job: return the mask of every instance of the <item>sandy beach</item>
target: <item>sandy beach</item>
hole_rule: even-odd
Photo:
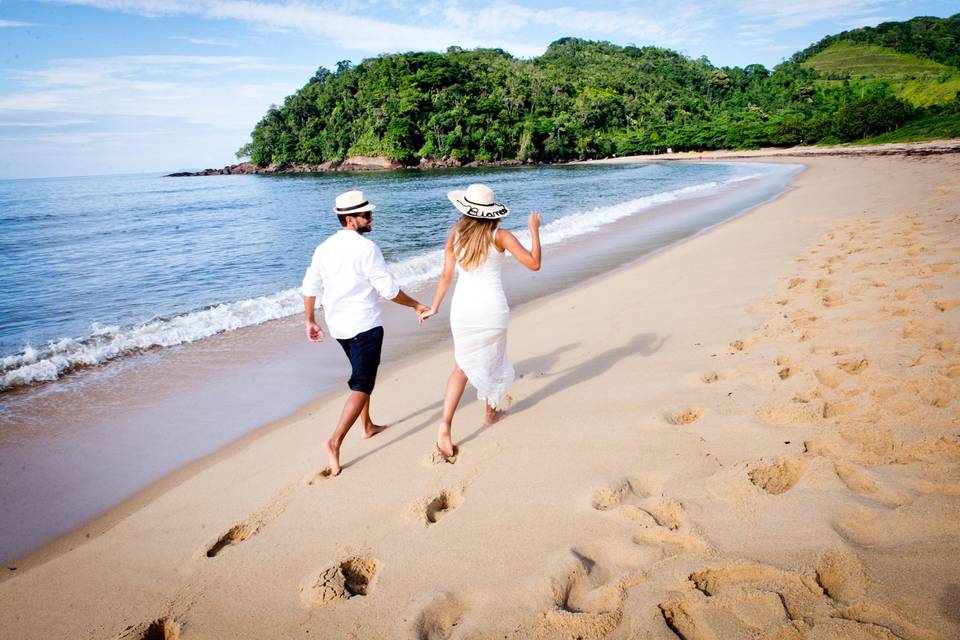
[[[449,345],[380,371],[373,416],[392,427],[368,442],[355,428],[344,443],[342,476],[326,478],[320,441],[328,436],[344,398],[337,392],[180,475],[15,566],[6,567],[0,587],[0,628],[5,638],[563,638],[736,639],[862,638],[949,639],[960,634],[960,153],[930,153],[764,156],[764,162],[802,162],[807,168],[784,196],[728,223],[641,261],[514,310],[509,349],[518,371],[509,416],[492,427],[481,427],[482,409],[468,391],[453,430],[460,452],[452,465],[432,453],[443,387],[453,360]]]

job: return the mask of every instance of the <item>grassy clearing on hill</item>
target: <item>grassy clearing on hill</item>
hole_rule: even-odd
[[[849,78],[854,84],[877,82],[884,82],[900,97],[918,108],[950,103],[960,90],[960,73],[948,66],[881,46],[846,42],[838,42],[808,59],[802,66],[814,69],[830,78],[820,81],[825,84],[838,85],[844,82],[839,76]]]
[[[838,42],[809,58],[802,66],[809,67],[826,74],[838,73],[855,77],[882,77],[953,74],[954,70],[945,65],[909,54],[901,53],[887,47],[849,42]]]
[[[924,117],[894,131],[858,141],[856,145],[919,141],[952,138],[960,138],[960,114],[950,114]]]

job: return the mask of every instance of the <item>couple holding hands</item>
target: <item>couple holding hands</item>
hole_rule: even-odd
[[[403,292],[388,271],[378,245],[363,236],[372,230],[374,206],[358,191],[350,191],[337,196],[335,210],[342,228],[317,247],[302,283],[308,339],[318,343],[325,336],[315,317],[315,299],[319,296],[329,334],[341,345],[353,369],[348,385],[351,390],[332,436],[323,444],[330,460],[331,476],[341,472],[339,453],[342,441],[359,416],[367,439],[385,429],[370,418],[370,396],[375,384],[384,334],[380,318],[379,297],[413,308],[420,322],[436,314],[457,272],[458,276],[451,304],[450,321],[454,344],[455,365],[446,386],[436,448],[448,458],[455,454],[450,432],[454,415],[468,381],[477,389],[478,399],[485,402],[485,422],[492,425],[502,413],[507,390],[514,379],[514,369],[505,349],[509,312],[500,274],[507,252],[531,271],[541,269],[540,214],[532,211],[528,221],[533,246],[525,248],[512,233],[499,227],[499,221],[510,213],[507,207],[494,201],[493,191],[486,185],[472,184],[464,191],[449,191],[448,198],[462,215],[449,232],[444,249],[444,266],[431,307],[426,307]]]

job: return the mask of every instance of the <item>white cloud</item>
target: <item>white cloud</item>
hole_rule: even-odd
[[[65,119],[41,121],[6,121],[0,120],[0,128],[50,128],[69,127],[81,125],[93,124],[95,120],[73,118],[75,119]]]
[[[0,96],[0,109],[52,112],[129,115],[178,118],[188,122],[249,132],[271,103],[279,102],[298,88],[302,82],[250,81],[245,78],[245,72],[295,69],[310,72],[313,67],[293,67],[272,65],[258,58],[243,56],[162,56],[154,55],[54,60],[44,69],[15,72],[12,77],[20,82],[21,91]]]
[[[771,2],[767,0],[735,0],[734,5],[739,12],[753,20],[765,20],[767,27],[792,28],[802,27],[824,20],[835,20],[846,17],[853,17],[872,12],[878,5],[883,4],[883,0],[796,0],[792,2]]]
[[[204,37],[182,36],[170,36],[170,39],[184,41],[193,44],[207,46],[230,47],[240,47],[239,43],[223,38]]]
[[[375,53],[430,49],[441,50],[453,45],[466,48],[499,47],[521,58],[542,54],[547,42],[533,42],[519,34],[529,30],[540,33],[546,27],[559,36],[573,34],[643,42],[676,47],[696,42],[715,25],[706,8],[661,0],[644,3],[642,7],[626,7],[613,10],[591,10],[580,4],[561,5],[545,9],[531,8],[515,2],[462,3],[458,0],[428,0],[397,14],[405,17],[390,20],[387,11],[375,11],[372,4],[395,9],[401,4],[395,0],[381,0],[377,2],[347,1],[334,5],[299,0],[271,3],[260,0],[208,0],[159,2],[155,0],[60,0],[72,4],[135,13],[146,16],[195,15],[213,19],[228,19],[243,22],[256,29],[293,31],[319,35],[328,43],[349,51]]]
[[[15,136],[0,137],[0,142],[13,143],[28,143],[33,146],[42,145],[51,145],[58,146],[62,145],[85,146],[93,145],[111,141],[120,141],[135,138],[144,138],[171,135],[171,130],[151,130],[149,131],[119,131],[97,132],[85,132],[50,134],[32,135],[27,138]]]
[[[0,19],[0,28],[10,28],[23,27],[40,26],[34,23],[18,21],[8,20],[4,20]]]
[[[51,0],[63,3],[131,13],[151,17],[178,15],[193,15],[214,19],[230,19],[244,22],[257,29],[298,31],[322,36],[330,43],[351,51],[374,53],[430,49],[441,50],[453,44],[467,48],[498,46],[518,56],[537,55],[543,51],[543,46],[520,42],[502,41],[492,45],[482,34],[464,33],[450,26],[421,26],[356,15],[348,11],[357,10],[357,4],[350,3],[341,9],[299,0],[277,3],[248,0],[229,1],[223,0],[198,0],[194,2],[146,0]]]

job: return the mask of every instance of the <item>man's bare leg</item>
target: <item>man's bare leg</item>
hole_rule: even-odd
[[[361,410],[360,417],[364,430],[363,438],[366,439],[370,438],[376,435],[386,429],[388,425],[378,425],[373,422],[370,416],[370,396],[368,396],[366,401]]]
[[[452,420],[465,388],[467,381],[467,377],[459,367],[455,365],[453,370],[448,379],[444,398],[442,420],[439,430],[437,445],[440,452],[449,457],[454,456],[454,449],[451,438]]]
[[[329,457],[330,463],[331,476],[337,476],[341,471],[339,456],[340,448],[345,437],[357,419],[365,405],[369,403],[369,394],[352,390],[343,407],[339,422],[332,436],[323,446]]]

